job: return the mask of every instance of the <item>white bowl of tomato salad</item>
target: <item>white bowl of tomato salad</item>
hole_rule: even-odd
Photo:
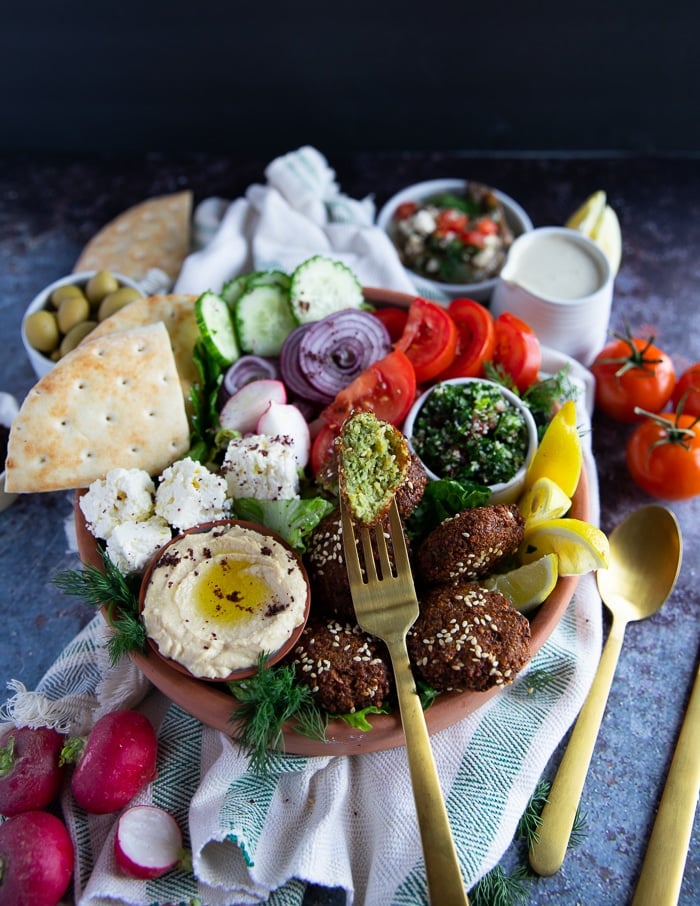
[[[516,201],[501,191],[478,182],[459,179],[434,179],[408,186],[390,198],[379,211],[376,224],[386,231],[396,248],[403,265],[419,292],[439,301],[465,296],[485,303],[489,301],[510,246],[517,237],[533,229],[531,218]]]

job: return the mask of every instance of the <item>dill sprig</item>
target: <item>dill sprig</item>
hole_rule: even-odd
[[[515,906],[527,903],[529,889],[527,868],[519,867],[507,874],[499,864],[485,875],[472,889],[469,893],[470,903],[474,906]]]
[[[104,608],[114,632],[107,645],[112,664],[116,664],[123,655],[133,650],[144,651],[146,644],[146,632],[138,614],[138,589],[140,581],[139,576],[124,576],[103,549],[99,548],[103,569],[90,565],[85,565],[79,570],[65,570],[54,577],[53,584],[65,594],[80,598],[84,603],[97,608]]]
[[[469,893],[471,906],[518,906],[527,902],[529,884],[537,878],[529,866],[528,853],[530,848],[536,840],[541,822],[541,817],[551,786],[548,780],[540,779],[518,824],[514,839],[517,849],[518,865],[509,873],[499,864],[479,881]],[[585,838],[585,819],[578,808],[568,845],[570,849],[581,844]]]
[[[251,770],[255,773],[264,775],[270,771],[274,754],[281,750],[283,727],[285,722],[293,720],[301,733],[318,738],[325,739],[326,719],[314,701],[310,688],[296,682],[294,665],[286,665],[269,667],[265,665],[266,653],[260,653],[257,673],[249,678],[227,684],[240,705],[232,714],[231,721],[240,724],[239,745],[249,753]]]

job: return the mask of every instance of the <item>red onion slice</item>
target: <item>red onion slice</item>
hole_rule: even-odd
[[[233,395],[244,385],[258,379],[279,379],[279,369],[275,359],[252,355],[244,355],[235,361],[226,371],[223,380],[222,389],[227,397]]]
[[[389,353],[392,347],[388,331],[383,323],[369,312],[355,309],[345,309],[333,313],[316,322],[312,322],[298,340],[298,362],[300,370],[310,385],[331,400],[356,377],[369,366]]]
[[[294,328],[285,339],[280,351],[279,367],[281,377],[290,393],[310,402],[320,403],[324,405],[332,401],[333,397],[318,391],[307,379],[300,368],[299,359],[299,346],[304,335],[312,326],[312,321]]]

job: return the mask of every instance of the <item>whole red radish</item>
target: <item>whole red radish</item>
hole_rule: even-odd
[[[157,738],[152,726],[145,716],[133,710],[118,710],[104,715],[95,724],[89,734],[84,748],[79,757],[71,782],[71,790],[76,803],[91,814],[107,814],[119,810],[134,798],[156,776]]]
[[[52,814],[41,811],[29,811],[12,817],[0,826],[0,906],[56,906],[67,890],[72,875],[74,854],[73,844],[65,826],[61,820]]]
[[[58,794],[63,774],[59,761],[64,737],[55,730],[46,727],[36,728],[11,728],[3,734],[0,740],[0,814],[8,817],[27,811],[41,810],[50,804]]]
[[[138,805],[126,809],[118,820],[114,843],[115,858],[118,865],[126,874],[139,879],[151,879],[159,877],[179,864],[183,856],[182,837],[180,829],[174,818],[166,811],[156,806]]]

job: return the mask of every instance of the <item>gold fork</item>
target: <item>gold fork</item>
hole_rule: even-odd
[[[406,635],[418,616],[419,610],[401,522],[397,507],[393,500],[389,513],[390,537],[394,563],[393,570],[382,523],[373,531],[364,525],[358,529],[365,569],[361,566],[352,518],[345,504],[341,505],[343,546],[355,613],[361,629],[383,640],[389,651],[393,669],[420,832],[430,898],[434,906],[463,906],[468,903],[431,747],[424,715],[411,670],[406,644]],[[375,540],[379,561],[378,570],[372,546],[372,534]]]

